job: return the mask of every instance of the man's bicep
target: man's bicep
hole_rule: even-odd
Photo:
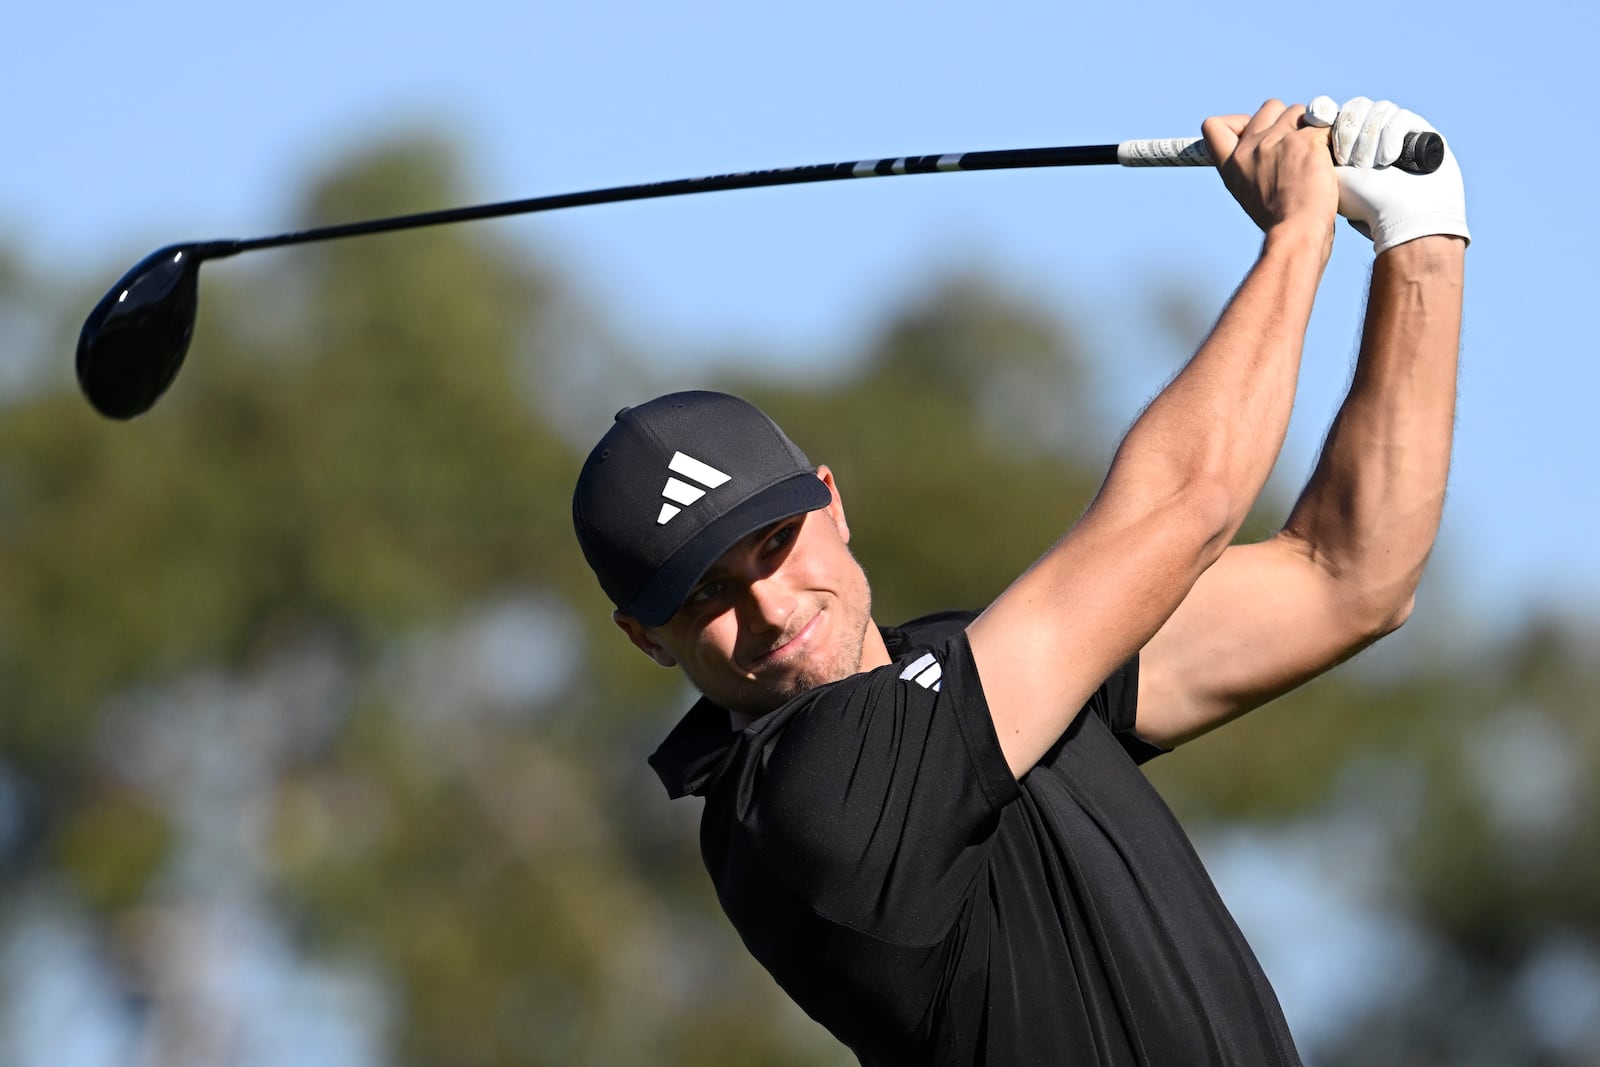
[[[1115,670],[1139,652],[1189,590],[1198,572],[1194,515],[1188,508],[1176,507],[1145,512],[1134,522],[1118,522],[1116,516],[1097,515],[1094,509],[969,627],[971,646],[1001,748],[1014,775],[1023,776],[1061,736],[1088,699]]]
[[[1351,591],[1314,559],[1302,541],[1283,534],[1264,542],[1230,547],[1196,583],[1187,597],[1141,652],[1137,725],[1139,737],[1168,748],[1192,739],[1295,688],[1354,654],[1379,635],[1361,625],[1362,612]]]

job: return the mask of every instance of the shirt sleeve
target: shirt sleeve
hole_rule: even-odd
[[[1142,738],[1136,732],[1139,659],[1135,656],[1112,674],[1090,700],[1087,709],[1102,719],[1125,751],[1137,763],[1142,764],[1169,751]]]
[[[1019,795],[997,739],[964,631],[935,648],[918,650],[888,666],[816,690],[782,710],[760,740],[760,758],[750,761],[741,791],[739,820],[748,842],[802,899],[823,918],[899,944],[928,944],[943,936],[982,869],[1002,810]]]

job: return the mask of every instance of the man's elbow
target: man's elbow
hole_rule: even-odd
[[[1178,598],[1222,555],[1237,532],[1246,514],[1221,480],[1203,477],[1181,477],[1170,471],[1158,471],[1163,477],[1152,477],[1147,469],[1139,482],[1120,477],[1116,468],[1079,525],[1097,521],[1109,528],[1127,548],[1122,560],[1130,566],[1133,559],[1158,555],[1173,574],[1182,574],[1186,583]]]
[[[1404,565],[1371,552],[1354,554],[1326,551],[1310,540],[1285,529],[1280,536],[1318,572],[1337,626],[1345,633],[1352,653],[1400,629],[1412,616],[1426,557]]]
[[[1415,608],[1415,583],[1409,583],[1401,589],[1368,594],[1355,598],[1358,602],[1349,613],[1349,628],[1352,639],[1352,651],[1363,648],[1400,629],[1410,618]]]
[[[1373,631],[1372,640],[1376,640],[1401,628],[1414,612],[1416,598],[1414,591],[1395,600],[1387,612],[1383,613]]]
[[[1176,541],[1190,547],[1196,562],[1196,576],[1215,562],[1229,546],[1248,516],[1248,503],[1240,501],[1224,482],[1216,479],[1196,479],[1180,485],[1161,520],[1172,533]]]

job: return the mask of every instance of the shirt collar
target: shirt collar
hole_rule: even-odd
[[[648,760],[673,800],[690,794],[703,796],[733,756],[740,732],[733,729],[728,711],[703,696],[695,703]],[[879,627],[891,658],[898,656],[910,642],[898,627]]]
[[[728,711],[703,697],[694,704],[648,760],[673,800],[690,794],[703,795],[730,757],[739,735],[732,727]]]

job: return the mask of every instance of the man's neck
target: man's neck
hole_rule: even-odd
[[[856,673],[864,673],[886,665],[892,662],[880,629],[876,624],[867,626],[863,641],[861,662]],[[729,710],[730,724],[735,731],[741,731],[758,721],[770,712],[760,714]]]
[[[893,661],[890,656],[880,628],[874,623],[866,628],[863,642],[862,659],[857,673],[866,672],[889,664]]]

